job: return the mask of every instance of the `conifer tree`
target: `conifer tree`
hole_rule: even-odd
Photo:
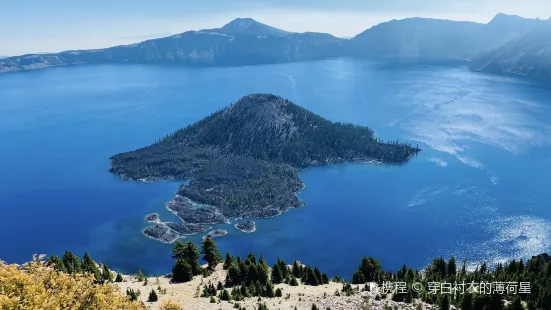
[[[100,271],[96,264],[92,259],[88,253],[86,252],[83,257],[81,264],[81,268],[82,272],[89,273],[93,275],[98,282],[102,281],[102,276]]]
[[[236,262],[233,262],[230,266],[227,273],[226,278],[225,280],[226,284],[230,286],[239,284],[243,282],[243,280],[239,267]]]
[[[297,278],[293,275],[295,274],[292,274],[289,282],[289,285],[294,286],[298,286],[299,284]]]
[[[226,301],[232,300],[231,299],[229,292],[225,289],[223,289],[220,294],[220,299]]]
[[[258,270],[254,264],[247,269],[248,271],[245,278],[245,282],[248,284],[249,283],[253,283],[259,279]]]
[[[411,304],[413,301],[413,296],[412,291],[413,290],[409,289],[408,288],[407,293],[405,300],[406,303]]]
[[[203,254],[203,259],[207,262],[209,270],[214,270],[216,267],[222,260],[221,256],[218,249],[216,248],[216,244],[214,240],[208,237],[203,240],[203,241],[201,245],[201,254]]]
[[[278,258],[279,259],[275,262],[279,265],[279,267],[283,281],[285,281],[289,276],[290,272],[288,267],[285,261]]]
[[[178,259],[175,264],[172,270],[172,281],[177,282],[187,282],[192,280],[193,278],[193,269],[185,259]]]
[[[253,264],[256,264],[256,258],[254,254],[250,252],[247,256],[245,260]]]
[[[449,299],[448,294],[442,294],[440,299],[439,306],[439,310],[449,310],[450,308],[450,303]]]
[[[233,255],[232,257],[228,252],[226,252],[225,261],[223,267],[224,270],[228,270],[231,265],[234,261]]]
[[[141,294],[140,290],[136,290],[136,291],[130,288],[127,288],[126,293],[130,298],[131,301],[136,301]]]
[[[279,264],[277,262],[272,268],[271,277],[272,283],[278,284],[282,282],[283,281],[283,277],[281,273]]]
[[[46,262],[47,264],[52,266],[55,270],[67,273],[68,272],[66,267],[62,260],[57,256],[55,255],[53,255],[49,257]]]
[[[192,241],[188,241],[184,243],[182,241],[178,240],[173,248],[173,256],[176,260],[182,259],[186,261],[190,266],[192,270],[192,273],[194,276],[202,273],[202,269],[199,263],[199,259],[200,255],[197,246]]]
[[[329,278],[327,274],[325,273],[323,273],[322,276],[322,283],[325,284],[329,284]]]
[[[460,306],[461,310],[473,310],[473,302],[472,295],[469,293],[465,293],[462,297],[462,298]]]
[[[241,295],[245,298],[249,297],[249,293],[246,287],[244,286],[246,285],[242,285],[240,288],[240,295]]]
[[[254,290],[255,292],[254,296],[260,296],[264,295],[263,289],[262,286],[259,281],[255,281],[254,286]]]
[[[121,273],[117,273],[117,275],[115,279],[115,282],[123,282],[123,278]]]
[[[102,278],[104,282],[112,282],[113,280],[113,275],[111,271],[109,269],[108,265],[104,263],[102,267]]]
[[[324,284],[323,283],[322,275],[319,269],[317,268],[319,267],[315,267],[314,270],[314,274],[316,278],[318,283],[320,284]]]
[[[62,260],[68,273],[72,274],[75,273],[79,273],[81,272],[80,265],[81,265],[79,257],[75,255],[71,252],[69,251],[65,251],[64,255],[62,256]]]
[[[301,278],[302,276],[301,272],[301,268],[298,262],[298,261],[295,260],[292,267],[292,272],[295,278]]]
[[[447,270],[446,274],[451,277],[455,276],[457,272],[456,262],[454,257],[452,256],[449,260],[447,266]]]
[[[146,280],[146,276],[145,275],[141,269],[139,269],[136,275],[137,280],[141,282],[141,281],[145,281]]]
[[[269,283],[269,268],[266,268],[259,262],[256,266],[258,276],[258,280],[263,287]]]
[[[355,284],[361,284],[366,282],[365,278],[362,272],[358,269],[353,274],[352,279],[352,283]]]
[[[319,284],[318,278],[317,278],[315,273],[313,269],[309,266],[305,268],[303,279],[303,282],[310,285],[314,286],[318,286]]]
[[[263,253],[261,253],[258,261],[258,264],[264,268],[267,274],[269,274],[269,269],[270,269],[268,265],[265,260]]]
[[[154,289],[152,289],[148,297],[148,302],[154,302],[158,301],[158,296]]]
[[[269,282],[266,286],[266,290],[265,295],[266,297],[271,298],[275,297],[275,293],[273,285],[270,283]]]

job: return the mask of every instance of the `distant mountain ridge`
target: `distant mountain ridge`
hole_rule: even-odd
[[[108,63],[130,63],[173,64],[203,66],[229,66],[289,62],[323,59],[342,55],[341,46],[345,40],[323,33],[293,33],[278,29],[258,22],[252,19],[236,19],[220,28],[190,31],[167,37],[143,41],[139,43],[92,50],[75,50],[43,55],[33,54],[11,57],[0,61],[0,72],[7,72],[29,70],[55,66]]]
[[[143,41],[139,43],[92,50],[79,50],[45,54],[33,54],[11,57],[0,60],[0,73],[29,70],[55,66],[110,63],[173,64],[193,66],[233,66],[319,60],[336,57],[355,57],[401,63],[440,62],[461,62],[469,65],[472,70],[496,73],[512,73],[545,80],[550,79],[551,53],[550,20],[529,19],[514,15],[498,14],[487,24],[425,18],[408,18],[400,20],[393,20],[376,25],[349,39],[338,38],[329,34],[312,32],[298,33],[282,30],[259,22],[250,18],[238,18],[219,28],[190,31],[167,37]]]
[[[211,29],[207,29],[201,30],[207,32],[213,32],[222,33],[228,35],[280,35],[291,34],[291,32],[285,31],[259,22],[251,18],[237,18],[220,28]]]
[[[477,58],[470,64],[470,68],[474,70],[492,73],[508,73],[531,77],[543,81],[551,81],[551,20],[545,20],[533,27],[523,35],[515,38],[509,41],[499,48],[492,51]]]

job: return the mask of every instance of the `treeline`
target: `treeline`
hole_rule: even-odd
[[[192,241],[185,242],[177,241],[173,249],[173,257],[175,261],[172,271],[172,282],[187,282],[192,280],[194,276],[199,275],[207,276],[214,270],[217,265],[223,261],[223,269],[227,270],[227,275],[224,283],[208,283],[203,286],[200,296],[210,298],[218,297],[222,300],[228,300],[240,301],[248,297],[265,297],[270,298],[283,296],[281,289],[274,289],[274,284],[286,283],[292,286],[299,286],[299,279],[302,284],[315,286],[330,283],[327,274],[321,272],[317,267],[304,266],[295,261],[290,268],[285,261],[278,259],[270,269],[262,254],[258,258],[250,252],[244,260],[240,256],[234,257],[227,252],[224,261],[221,257],[214,241],[210,238],[206,238],[201,244],[200,251]],[[200,253],[203,254],[202,258],[207,264],[207,268],[202,268],[199,262]]]
[[[504,264],[498,264],[492,268],[483,263],[473,271],[467,271],[466,262],[457,263],[454,256],[447,260],[440,258],[434,259],[430,265],[422,270],[418,270],[405,265],[397,271],[384,271],[379,261],[372,257],[364,257],[348,283],[336,275],[331,281],[343,283],[342,289],[335,292],[336,296],[354,294],[360,290],[370,290],[370,283],[377,283],[379,292],[375,299],[390,298],[395,301],[412,304],[416,299],[434,305],[439,309],[446,310],[454,308],[465,310],[530,310],[551,309],[551,258],[546,253],[533,257],[526,262],[514,260]],[[225,282],[207,283],[197,289],[196,297],[210,298],[213,303],[217,299],[237,302],[249,297],[282,297],[283,293],[281,289],[275,289],[274,285],[284,283],[292,286],[305,285],[321,285],[330,283],[329,276],[315,267],[305,266],[295,260],[290,266],[279,258],[270,268],[262,254],[258,258],[250,252],[243,260],[240,256],[235,257],[228,253],[222,258],[214,240],[206,237],[198,248],[192,241],[177,241],[172,250],[172,256],[175,260],[170,277],[173,282],[189,282],[196,276],[209,276],[219,264],[223,264],[223,269],[227,271]],[[104,263],[101,270],[86,252],[82,259],[67,250],[61,258],[53,255],[46,262],[59,271],[70,274],[82,273],[94,275],[96,283],[113,282],[113,274]],[[469,283],[477,284],[490,283],[489,291],[471,290]],[[447,284],[448,292],[438,286],[435,291],[430,292],[431,283]],[[148,281],[143,273],[139,270],[137,276],[139,280]],[[137,300],[136,292],[127,292],[131,300]],[[420,284],[422,289],[418,290],[411,289],[414,283]],[[405,282],[404,290],[397,290],[395,286]],[[529,283],[530,287],[523,291],[521,283]],[[122,281],[122,276],[118,273],[115,281]],[[152,301],[157,300],[156,293],[148,299]],[[498,291],[496,284],[506,284]],[[201,267],[200,258],[206,263],[206,267]],[[462,290],[456,286],[465,283]],[[511,291],[508,286],[515,287]],[[258,305],[264,309],[265,305]]]
[[[99,265],[90,256],[87,252],[84,254],[82,259],[78,256],[69,251],[66,251],[60,259],[57,255],[53,255],[47,258],[46,263],[54,267],[54,269],[65,273],[72,274],[87,273],[94,276],[96,283],[113,282],[114,277],[107,264],[102,264],[100,271]],[[119,272],[115,280],[118,282],[122,282],[122,276]]]
[[[522,302],[525,302],[528,310],[545,309],[551,309],[551,259],[546,253],[531,258],[526,262],[514,260],[506,264],[499,264],[491,269],[484,263],[471,272],[467,272],[465,260],[459,267],[454,257],[447,260],[437,257],[428,267],[421,271],[409,268],[405,265],[396,272],[384,272],[379,261],[371,257],[364,257],[352,278],[352,284],[364,284],[368,282],[378,283],[380,288],[386,286],[391,290],[395,290],[391,297],[395,301],[412,303],[415,298],[431,304],[436,304],[440,309],[447,310],[452,305],[463,310],[523,310]],[[394,285],[398,283],[405,283],[406,290],[401,292],[387,285]],[[412,289],[412,283],[421,283],[422,290],[418,292]],[[434,291],[430,292],[431,283],[441,284]],[[521,283],[529,283],[529,289],[523,292]],[[481,282],[484,286],[486,292],[479,289]],[[469,284],[473,284],[476,289],[472,289]],[[446,288],[446,290],[442,289],[442,282]],[[508,301],[506,307],[504,301]]]
[[[354,294],[360,290],[370,290],[368,283],[376,283],[380,292],[375,299],[391,298],[395,301],[413,304],[415,299],[434,305],[441,310],[448,310],[454,308],[465,310],[523,310],[525,304],[527,310],[551,309],[551,258],[546,253],[531,258],[527,262],[514,260],[505,264],[498,264],[492,268],[483,263],[473,271],[467,271],[465,260],[459,265],[453,256],[448,260],[437,258],[427,267],[422,270],[418,270],[405,265],[395,272],[383,270],[380,262],[372,257],[364,257],[348,284],[337,275],[331,281],[343,283],[342,289],[335,292],[336,296]],[[330,280],[327,274],[323,273],[316,267],[304,266],[295,260],[291,266],[279,258],[270,268],[262,255],[257,259],[251,252],[243,260],[240,256],[234,257],[227,252],[223,261],[212,239],[206,238],[201,245],[204,260],[208,263],[208,267],[204,269],[200,267],[198,250],[193,242],[177,242],[173,251],[190,254],[180,257],[185,263],[177,258],[172,275],[174,281],[190,281],[193,275],[208,275],[218,263],[223,262],[223,269],[228,270],[224,283],[207,283],[203,287],[199,296],[203,297],[239,301],[249,297],[282,297],[283,291],[274,288],[274,284],[285,283],[292,286],[303,285],[319,285],[328,284]],[[473,290],[468,286],[472,284],[490,284],[489,291]],[[179,278],[178,265],[186,265],[187,277]],[[449,292],[438,286],[431,292],[430,287],[435,284],[445,285]],[[405,282],[405,289],[399,290],[392,287]],[[417,291],[411,288],[414,283],[418,283],[422,289]],[[521,283],[529,283],[530,287],[523,291]],[[503,283],[502,292],[495,287]],[[516,290],[507,289],[508,285]],[[461,290],[461,283],[465,284]]]

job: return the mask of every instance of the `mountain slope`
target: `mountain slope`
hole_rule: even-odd
[[[351,39],[345,49],[350,56],[380,59],[405,61],[433,59],[448,59],[459,58],[467,60],[495,49],[514,39],[524,35],[533,29],[541,25],[543,21],[502,14],[498,14],[488,24],[423,18],[409,18],[401,20],[394,20],[374,26]]]
[[[149,40],[134,44],[93,50],[68,51],[51,54],[35,54],[12,57],[0,60],[0,72],[6,72],[36,69],[57,66],[87,64],[120,63],[171,64],[206,66],[225,66],[259,64],[315,60],[338,56],[345,40],[337,38],[328,34],[316,33],[290,33],[262,24],[251,19],[237,19],[220,28],[198,31],[190,31],[168,37]]]
[[[168,37],[144,41],[136,44],[93,50],[69,51],[51,54],[33,54],[0,59],[0,73],[69,65],[116,63],[169,64],[193,66],[231,66],[280,63],[326,59],[336,57],[357,57],[394,63],[416,63],[425,62],[452,63],[473,61],[470,67],[474,70],[501,73],[511,72],[541,79],[548,77],[550,58],[548,47],[549,21],[522,18],[518,16],[498,14],[488,24],[423,18],[410,18],[385,22],[370,28],[349,40],[339,38],[323,33],[292,33],[266,25],[249,18],[238,18],[219,28],[190,31]]]
[[[182,186],[177,195],[167,206],[186,223],[211,224],[226,222],[228,217],[252,217],[261,218],[275,216],[289,209],[303,205],[295,194],[302,188],[297,169],[313,165],[351,161],[362,161],[375,160],[390,163],[405,162],[420,150],[398,142],[385,143],[374,138],[373,131],[366,127],[331,122],[280,97],[266,94],[253,94],[241,98],[238,102],[164,138],[147,147],[111,157],[111,172],[128,179],[141,180],[176,179],[190,179],[189,183]],[[158,226],[148,236],[161,240],[171,240],[174,236],[162,236],[173,232]]]
[[[476,40],[474,42],[473,56],[479,55],[496,49],[511,41],[519,38],[538,27],[542,25],[544,21],[537,19],[529,19],[514,15],[510,15],[499,13],[490,22],[485,25],[483,31],[476,36]]]
[[[459,22],[455,21],[421,18],[409,18],[401,20],[394,20],[379,24],[359,34],[350,40],[346,50],[351,56],[381,59],[408,59],[468,57],[471,50],[471,44],[473,36],[484,28],[484,24],[469,22]]]
[[[546,21],[542,21],[539,25],[520,37],[515,39],[488,53],[474,59],[469,68],[474,70],[492,73],[509,73],[521,75],[544,81],[551,81],[551,19]]]

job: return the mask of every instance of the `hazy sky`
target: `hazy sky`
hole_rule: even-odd
[[[0,55],[14,55],[39,52],[55,52],[70,49],[81,49],[107,47],[113,45],[126,44],[196,29],[219,27],[237,17],[251,17],[259,21],[285,30],[301,32],[306,31],[327,32],[340,37],[350,37],[380,22],[408,17],[428,17],[459,20],[466,20],[486,23],[499,12],[527,17],[548,19],[551,15],[551,0],[202,0],[92,0],[4,0],[0,6]]]

